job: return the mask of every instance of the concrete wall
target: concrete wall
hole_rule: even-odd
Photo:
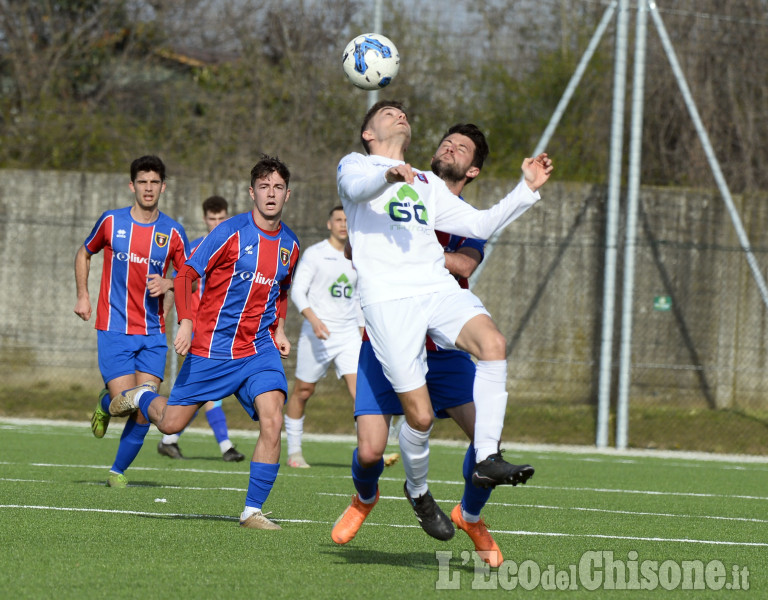
[[[766,340],[766,311],[720,196],[710,191],[642,188],[632,353],[632,399],[638,401],[766,408],[767,371]],[[545,188],[542,201],[506,230],[488,256],[485,269],[475,289],[506,336],[510,351],[509,390],[518,399],[594,402],[601,332],[605,217],[605,187],[552,182]],[[132,203],[127,174],[105,174],[0,170],[0,372],[6,381],[37,379],[54,384],[99,385],[94,322],[84,323],[73,312],[75,300],[73,258],[101,212]],[[251,209],[246,173],[243,181],[226,183],[214,189],[204,181],[170,179],[160,209],[183,223],[191,240],[204,232],[200,206],[203,199],[216,192],[230,200],[232,214]],[[299,236],[304,247],[324,238],[327,211],[338,202],[333,181],[312,184],[297,179],[283,219]],[[768,264],[767,198],[738,196],[735,200],[764,275]],[[469,202],[486,208],[514,183],[480,180],[467,188]],[[101,254],[93,258],[90,286],[94,307],[100,278]],[[288,335],[295,341],[301,319],[291,305],[288,320]],[[615,347],[618,357],[620,317],[617,313]],[[286,365],[290,380],[294,368],[292,358]],[[616,302],[620,308],[621,271]]]

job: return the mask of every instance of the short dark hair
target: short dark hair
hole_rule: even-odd
[[[489,153],[489,147],[485,136],[481,130],[474,124],[470,123],[466,124],[460,123],[452,126],[447,131],[441,138],[440,143],[442,143],[448,136],[456,133],[470,138],[473,142],[475,146],[475,150],[473,159],[471,165],[481,169]]]
[[[228,211],[228,203],[226,199],[218,195],[214,195],[207,198],[202,204],[203,214],[212,213],[219,213],[224,211]]]
[[[284,180],[287,187],[290,179],[290,173],[288,167],[277,157],[273,157],[263,154],[260,159],[250,171],[251,179],[250,184],[252,188],[257,179],[261,179],[266,177],[273,172],[277,172]]]
[[[139,172],[155,172],[160,175],[161,181],[165,182],[166,173],[166,169],[162,160],[158,157],[154,155],[146,155],[136,159],[131,163],[130,170],[131,181],[134,182]]]
[[[394,100],[381,100],[373,105],[367,112],[363,119],[360,131],[361,142],[367,154],[370,154],[370,150],[368,142],[363,137],[363,133],[367,128],[369,123],[375,114],[382,109],[388,107],[393,107],[406,113],[404,106],[401,102]]]
[[[344,209],[342,205],[336,205],[329,211],[328,216],[329,220],[331,218],[334,212],[340,211],[344,211]]]

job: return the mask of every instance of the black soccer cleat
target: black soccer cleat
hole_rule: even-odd
[[[422,495],[414,499],[409,494],[406,481],[404,485],[405,495],[411,505],[422,528],[427,534],[436,539],[443,541],[451,540],[455,533],[455,528],[449,517],[440,509],[429,491]]]
[[[245,459],[244,455],[236,450],[234,446],[229,448],[226,452],[222,454],[222,457],[225,462],[239,462]]]
[[[498,485],[511,485],[515,486],[521,483],[524,484],[533,476],[535,469],[529,465],[516,465],[506,462],[502,457],[500,452],[491,455],[476,465],[472,475],[472,482],[476,487],[485,488],[494,488]]]
[[[164,444],[161,440],[158,444],[157,449],[158,453],[162,455],[166,456],[172,459],[182,459],[184,458],[177,443]]]

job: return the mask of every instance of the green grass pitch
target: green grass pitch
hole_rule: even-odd
[[[526,486],[496,488],[483,515],[507,561],[499,570],[476,566],[472,543],[462,530],[446,543],[431,539],[421,530],[402,492],[404,473],[401,463],[384,470],[380,501],[352,543],[339,547],[330,540],[330,529],[354,492],[349,474],[353,440],[312,438],[304,444],[304,454],[313,468],[299,471],[283,465],[265,508],[284,530],[258,531],[237,527],[248,481],[248,463],[223,463],[210,431],[187,431],[179,442],[187,460],[173,461],[156,453],[159,434],[153,427],[135,464],[126,472],[130,487],[120,490],[104,486],[123,423],[114,421],[104,440],[92,438],[88,425],[0,421],[0,589],[4,598],[375,598],[418,599],[426,597],[611,597],[712,598],[731,592],[750,597],[768,596],[768,460],[728,458],[717,460],[680,454],[600,453],[594,450],[514,446],[504,454],[508,461],[533,463],[537,473]],[[432,443],[430,489],[446,514],[461,499],[463,445]],[[252,432],[234,431],[231,438],[248,457],[255,441]]]

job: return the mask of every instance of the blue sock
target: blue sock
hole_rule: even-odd
[[[378,481],[384,469],[384,462],[382,457],[376,465],[366,468],[361,465],[358,460],[358,449],[354,448],[351,471],[354,485],[361,500],[372,500],[376,495],[378,487]]]
[[[214,434],[216,440],[219,444],[229,438],[226,418],[225,414],[221,406],[216,406],[205,413],[209,424]]]
[[[145,391],[141,396],[139,400],[139,411],[141,412],[145,419],[150,420],[148,414],[149,406],[153,400],[160,395],[151,391]]]
[[[146,435],[150,428],[150,424],[140,424],[134,419],[129,419],[124,427],[119,444],[117,454],[111,470],[122,474],[132,464],[142,447]]]
[[[107,393],[101,398],[100,405],[102,410],[108,414],[109,414],[109,406],[111,402],[111,398],[109,393]]]
[[[463,467],[463,474],[465,481],[464,492],[461,503],[462,507],[468,514],[479,516],[483,508],[487,502],[492,492],[492,488],[481,488],[472,484],[472,474],[476,464],[475,453],[475,448],[471,443],[465,455]]]
[[[245,506],[261,509],[272,489],[278,473],[279,463],[275,464],[255,462],[250,462],[250,475],[249,484],[247,492]]]

